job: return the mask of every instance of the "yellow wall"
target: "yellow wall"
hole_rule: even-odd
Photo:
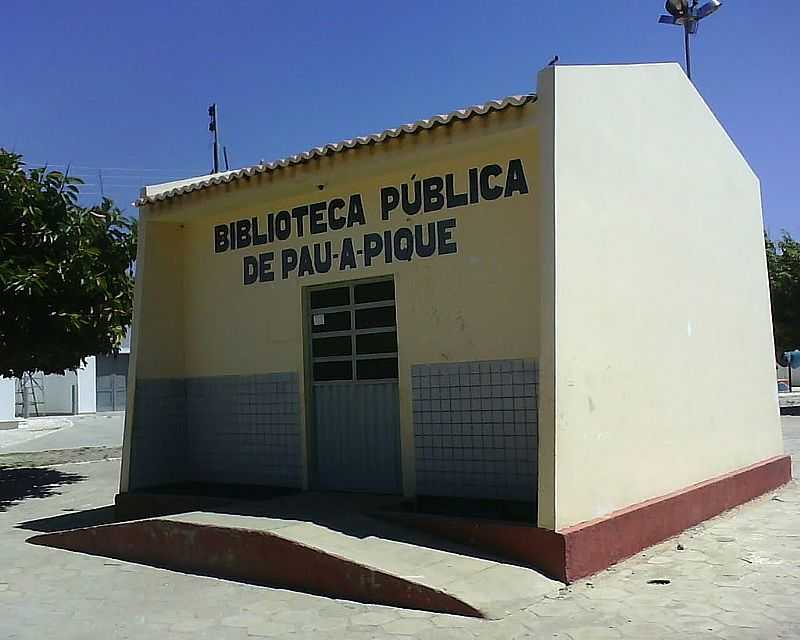
[[[137,262],[137,279],[141,279],[137,302],[141,309],[138,331],[139,345],[137,363],[137,376],[145,378],[164,378],[181,377],[185,374],[184,361],[184,316],[183,297],[184,275],[183,263],[184,231],[179,224],[154,221],[149,212],[140,218],[141,229],[140,241],[144,243],[143,260]]]
[[[555,197],[555,102],[554,69],[550,67],[539,73],[537,91],[537,129],[539,138],[538,189],[536,194],[538,231],[539,271],[540,280],[539,291],[539,379],[537,389],[538,435],[538,487],[537,518],[540,526],[555,528],[556,516],[555,512],[556,470],[555,450],[556,444],[555,350],[557,329],[555,319],[556,222],[554,205]]]
[[[184,377],[183,300],[183,229],[179,223],[154,221],[153,211],[143,210],[139,217],[133,326],[129,364],[128,389],[120,486],[123,492],[128,491],[134,409],[137,378],[180,378]]]
[[[170,272],[163,278],[147,278],[140,331],[142,348],[137,377],[210,376],[297,371],[304,374],[303,340],[302,287],[394,273],[396,286],[400,379],[401,422],[405,493],[413,493],[413,437],[411,421],[410,368],[412,364],[538,356],[538,244],[534,194],[536,190],[538,151],[533,119],[534,104],[428,131],[367,148],[346,152],[229,187],[181,197],[178,202],[146,207],[146,215],[161,221],[148,239],[147,269]],[[333,239],[335,246],[345,235],[359,239],[364,234],[450,218],[458,220],[453,234],[459,253],[388,264],[378,261],[372,267],[282,280],[277,272],[275,282],[242,285],[242,257],[275,250],[274,271],[280,271],[279,251],[283,248]],[[465,187],[468,169],[496,162],[505,169],[512,158],[522,159],[530,193],[409,217],[398,208],[387,222],[380,217],[379,187],[434,175],[455,174],[457,186]],[[213,226],[313,202],[352,195],[362,193],[367,224],[321,234],[214,254]],[[168,306],[168,300],[179,301],[180,312]],[[170,349],[164,343],[172,339],[180,345]]]

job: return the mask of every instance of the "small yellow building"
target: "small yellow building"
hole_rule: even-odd
[[[324,147],[269,164],[144,188],[141,198],[134,327],[121,494],[185,482],[251,485],[505,501],[530,505],[540,528],[561,531],[717,477],[736,477],[742,469],[780,459],[782,445],[774,380],[770,314],[758,179],[677,64],[622,66],[550,67],[540,73],[537,94],[509,97]]]

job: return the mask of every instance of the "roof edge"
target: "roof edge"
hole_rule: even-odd
[[[285,168],[305,163],[311,160],[340,153],[352,149],[384,142],[393,139],[461,121],[477,116],[483,116],[513,107],[521,107],[536,101],[536,93],[511,96],[468,107],[385,130],[379,133],[355,138],[310,149],[302,153],[268,163],[259,164],[237,170],[180,180],[144,187],[139,198],[132,204],[137,207],[142,207],[219,185],[232,183],[238,180],[276,171]]]

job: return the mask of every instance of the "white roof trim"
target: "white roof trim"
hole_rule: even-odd
[[[535,94],[511,96],[424,119],[395,128],[389,129],[377,134],[345,140],[338,143],[317,147],[305,152],[272,162],[235,170],[144,187],[134,206],[141,207],[214,186],[233,182],[240,179],[271,172],[317,158],[334,154],[362,146],[379,143],[408,134],[412,134],[439,126],[448,125],[457,120],[466,120],[474,116],[481,116],[510,107],[520,107],[536,100]]]

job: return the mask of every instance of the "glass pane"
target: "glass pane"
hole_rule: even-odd
[[[361,355],[383,353],[392,353],[397,351],[397,336],[395,331],[371,334],[356,335],[356,354]]]
[[[358,380],[395,379],[398,377],[398,363],[396,358],[385,358],[370,360],[361,360],[356,363]]]
[[[394,301],[394,284],[392,280],[381,281],[354,286],[354,298],[356,304],[383,301]]]
[[[342,287],[340,288],[328,289],[312,291],[310,295],[310,304],[312,309],[318,309],[322,308],[348,305],[350,301],[349,287]]]
[[[345,361],[325,362],[313,363],[313,372],[315,381],[325,381],[348,380],[352,380],[352,360],[343,360]]]
[[[388,306],[386,307],[380,307],[356,310],[355,315],[356,328],[359,329],[395,326],[395,310],[394,306]]]
[[[351,322],[350,311],[342,311],[330,313],[318,312],[312,311],[312,333],[319,333],[337,331],[351,330]]]
[[[350,336],[336,336],[338,337],[316,338],[312,339],[312,353],[313,357],[326,357],[352,355],[352,344]]]

